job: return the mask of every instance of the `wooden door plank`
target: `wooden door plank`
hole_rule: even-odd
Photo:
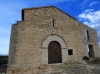
[[[49,64],[54,63],[62,63],[62,59],[61,48],[60,44],[56,41],[53,41],[49,43],[48,50],[48,62]]]

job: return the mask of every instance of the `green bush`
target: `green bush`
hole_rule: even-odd
[[[83,60],[89,60],[90,58],[86,56],[85,57],[84,55]]]
[[[100,64],[100,57],[95,57],[97,58],[93,58],[89,61],[87,62],[90,64]]]
[[[0,56],[0,65],[5,64],[7,64],[8,60],[8,56]]]

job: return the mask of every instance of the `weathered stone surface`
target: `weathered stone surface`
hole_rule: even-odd
[[[55,38],[51,38],[51,40],[47,40],[47,42],[52,40],[57,41],[61,44],[63,44],[61,49],[62,53],[62,63],[69,62],[69,61],[74,62],[81,62],[83,57],[85,56],[89,56],[88,54],[87,45],[93,45],[94,49],[95,57],[96,57],[100,56],[99,52],[97,36],[96,30],[93,29],[79,22],[78,21],[78,20],[67,14],[55,7],[51,6],[52,7],[45,7],[35,8],[23,9],[23,15],[22,13],[23,20],[13,25],[12,26],[11,36],[10,43],[8,66],[8,74],[12,74],[13,71],[13,74],[35,74],[33,71],[38,68],[41,64],[48,64],[48,44],[45,44],[44,46],[46,47],[42,47],[43,45],[42,43],[45,42],[45,39],[50,36],[54,36],[53,35],[57,37],[57,39]],[[90,40],[87,41],[85,35],[85,31],[88,30],[90,35]],[[73,55],[68,55],[68,49],[73,49]],[[53,20],[55,19],[55,21],[53,24]],[[63,40],[59,40],[60,37]],[[18,73],[16,72],[20,72],[20,73]],[[25,72],[23,73],[21,73],[21,72]]]

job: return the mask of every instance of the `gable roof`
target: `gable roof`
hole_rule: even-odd
[[[54,6],[41,6],[43,7],[39,7],[27,8],[22,9],[22,13],[24,9],[25,10],[29,10],[34,9],[47,8],[52,8],[52,7],[57,9],[67,15],[71,17],[76,20],[77,20],[77,19],[65,12],[58,8]]]

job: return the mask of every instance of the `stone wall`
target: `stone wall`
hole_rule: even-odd
[[[19,22],[18,22],[12,26],[11,37],[10,43],[9,60],[8,72],[12,72],[18,74],[20,74],[15,72],[26,72],[23,74],[29,74],[28,71],[31,70],[38,68],[43,62],[42,57],[42,43],[45,38],[51,35],[51,36],[54,35],[61,37],[65,42],[66,44],[66,51],[65,49],[62,51],[66,53],[61,55],[65,56],[64,59],[63,63],[66,62],[72,61],[73,62],[78,61],[76,62],[81,62],[83,57],[86,56],[88,56],[88,53],[86,45],[89,43],[94,45],[95,51],[95,55],[98,56],[98,45],[96,31],[93,29],[84,25],[84,24],[78,22],[77,19],[76,19],[60,10],[55,7],[51,7],[53,6],[49,7],[35,8],[31,9],[33,8],[26,9],[23,9],[23,15],[22,13],[23,20]],[[85,36],[84,31],[88,29],[90,31],[91,39],[89,42],[87,42]],[[73,49],[73,55],[68,56],[68,49]],[[48,50],[44,50],[45,54],[46,52]],[[31,71],[30,74],[32,74]]]
[[[16,54],[16,50],[17,46],[16,45],[18,41],[17,40],[18,35],[16,34],[18,34],[17,27],[18,25],[17,24],[13,24],[12,27],[11,33],[10,42],[9,54],[8,59],[9,57],[8,62],[8,67],[12,67],[13,65],[14,63],[15,65]]]
[[[100,55],[99,51],[99,47],[98,44],[99,46],[98,42],[97,31],[92,28],[87,26],[87,25],[80,23],[79,24],[79,29],[80,33],[79,33],[81,37],[82,38],[85,45],[85,46],[88,45],[93,45],[94,49],[95,57],[99,57],[99,53]],[[89,40],[86,40],[86,38],[85,31],[88,30],[89,32]],[[84,55],[84,52],[83,53]]]

